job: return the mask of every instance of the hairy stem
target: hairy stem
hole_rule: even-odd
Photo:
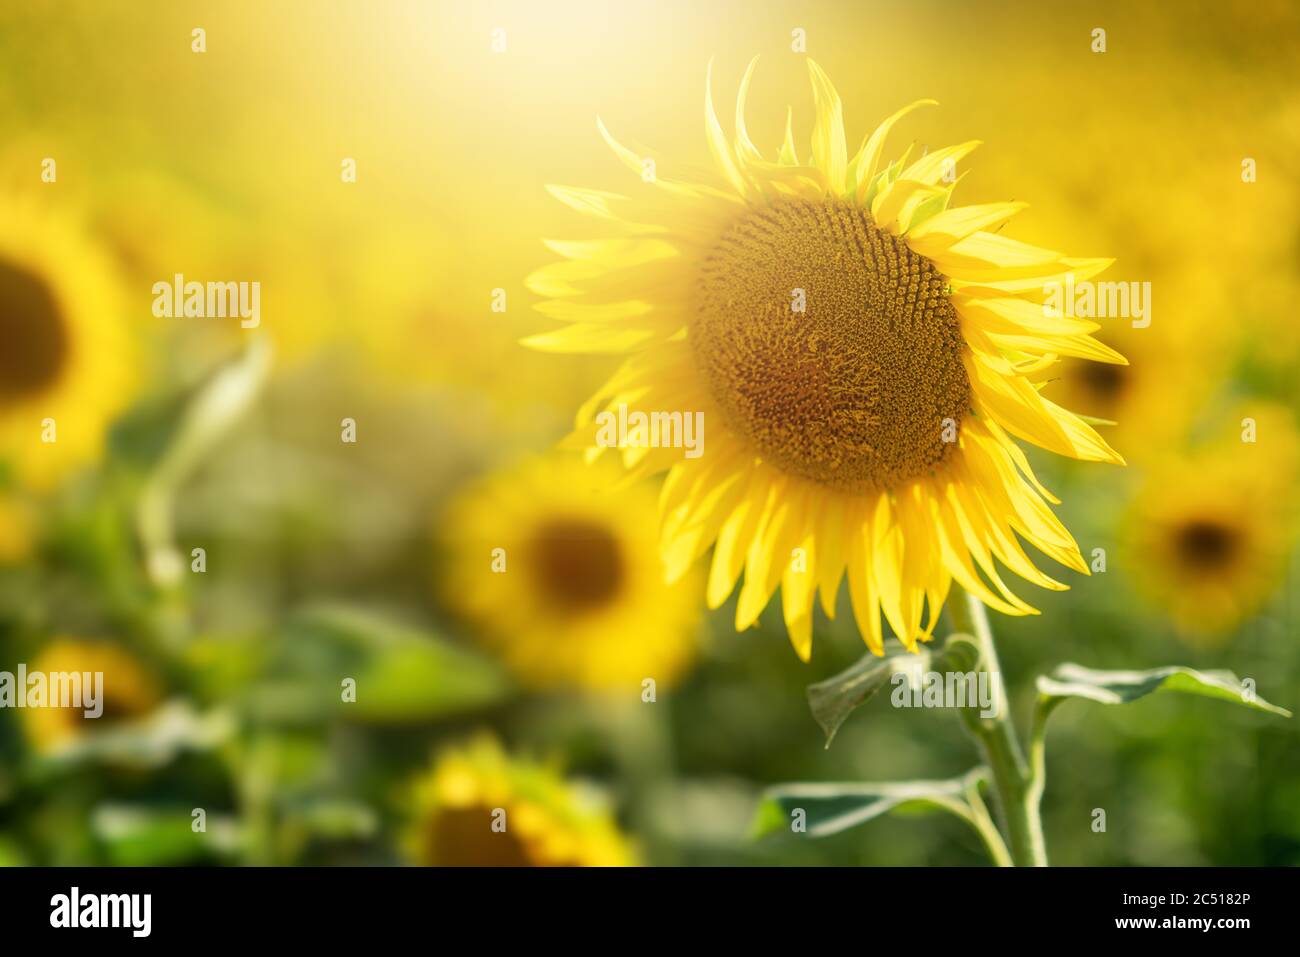
[[[1014,865],[1001,834],[989,813],[980,792],[980,786],[987,781],[986,769],[978,768],[966,780],[966,797],[970,810],[970,822],[979,835],[995,865],[999,867],[1009,867]]]
[[[1034,770],[1027,765],[1013,724],[991,629],[984,605],[973,596],[953,587],[958,593],[950,597],[949,607],[956,627],[973,635],[981,651],[981,668],[989,674],[994,693],[994,717],[976,719],[968,715],[967,724],[981,746],[991,771],[1001,819],[1012,860],[1016,866],[1045,866],[1047,862],[1040,815],[1040,801],[1043,784],[1041,765],[1041,736],[1035,740]]]

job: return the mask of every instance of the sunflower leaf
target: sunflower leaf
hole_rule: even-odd
[[[817,783],[777,785],[764,791],[751,828],[755,839],[783,830],[820,837],[836,834],[891,812],[924,814],[942,810],[967,819],[970,812],[965,802],[967,779],[963,777],[948,780],[865,783]]]
[[[974,669],[978,660],[978,648],[968,636],[952,635],[938,652],[922,651],[918,654],[904,653],[881,658],[868,654],[843,672],[808,686],[807,693],[812,715],[826,735],[826,748],[830,746],[838,730],[853,711],[870,700],[899,673],[911,674],[923,670],[968,672]]]
[[[161,768],[183,753],[213,751],[230,739],[235,731],[234,719],[229,710],[219,708],[200,713],[189,702],[177,699],[161,705],[145,716],[116,723],[93,733],[78,736],[50,752],[44,759],[51,769],[100,763],[140,768]]]
[[[320,708],[329,702],[331,711],[365,722],[398,724],[423,721],[480,710],[498,702],[511,688],[497,663],[453,642],[437,632],[364,607],[330,603],[303,608],[290,624],[290,634],[299,640],[292,642],[291,657],[280,670],[301,675],[313,671],[324,682],[304,689]],[[340,703],[339,678],[354,677],[358,694],[354,702]]]
[[[1253,709],[1289,717],[1291,712],[1266,701],[1255,694],[1253,681],[1244,682],[1230,671],[1201,672],[1181,666],[1172,666],[1144,671],[1100,671],[1069,663],[1058,666],[1051,674],[1037,678],[1037,687],[1049,706],[1070,697],[1081,698],[1107,704],[1128,703],[1159,691],[1184,693],[1214,698],[1240,704]]]
[[[238,852],[242,836],[238,819],[218,814],[206,818],[204,831],[194,831],[192,809],[173,805],[160,807],[105,803],[96,807],[90,816],[91,830],[114,866],[175,865],[226,859]]]
[[[271,364],[270,350],[263,340],[255,338],[242,356],[219,369],[190,401],[180,418],[174,434],[140,494],[136,517],[137,529],[149,575],[158,584],[176,584],[186,565],[175,542],[174,515],[176,501],[184,484],[212,453],[219,443],[249,410],[266,382]]]

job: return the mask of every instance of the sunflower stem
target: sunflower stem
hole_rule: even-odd
[[[991,628],[984,604],[971,594],[961,591],[949,604],[955,627],[975,637],[981,653],[981,668],[989,674],[994,696],[995,714],[991,717],[966,722],[982,748],[992,774],[994,789],[997,793],[1000,816],[1013,862],[1017,866],[1046,866],[1047,861],[1041,823],[1040,806],[1043,783],[1041,760],[1036,760],[1034,770],[1027,765],[1011,716]]]
[[[997,867],[1011,867],[1013,863],[1001,833],[989,813],[980,793],[981,784],[987,783],[987,768],[977,768],[966,779],[966,796],[971,815],[970,821],[984,843],[985,847]]]

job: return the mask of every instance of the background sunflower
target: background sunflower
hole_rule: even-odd
[[[617,829],[594,793],[562,778],[554,768],[508,756],[491,737],[481,737],[460,748],[449,749],[438,756],[432,769],[414,785],[414,818],[409,840],[413,857],[419,864],[441,866],[626,866],[635,860],[630,844]]]
[[[84,735],[97,733],[144,716],[159,703],[160,697],[156,680],[142,664],[124,650],[104,643],[67,638],[57,638],[45,647],[30,667],[31,672],[49,673],[62,672],[101,676],[96,693],[101,714],[89,719],[81,707],[51,707],[26,709],[22,713],[33,746],[42,751],[51,751]]]
[[[467,617],[525,685],[543,688],[587,688],[638,697],[647,678],[668,688],[679,681],[695,657],[702,581],[696,575],[668,585],[656,549],[656,497],[652,490],[617,487],[617,468],[588,469],[574,456],[553,456],[504,470],[463,491],[437,523],[450,551],[440,584],[447,602]]]
[[[1295,507],[1287,490],[1294,487],[1300,442],[1289,410],[1263,403],[1253,408],[1247,403],[1226,411],[1215,435],[1179,457],[1172,457],[1151,474],[1135,498],[1125,522],[1129,569],[1139,588],[1165,611],[1184,634],[1201,641],[1225,642],[1237,627],[1258,613],[1288,574],[1297,531]]]
[[[27,194],[0,196],[0,336],[6,344],[0,360],[0,452],[20,483],[42,489],[99,456],[109,422],[126,404],[136,382],[136,344],[126,322],[116,278],[106,257],[71,216]]]

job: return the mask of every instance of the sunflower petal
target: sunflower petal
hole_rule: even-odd
[[[817,580],[816,575],[814,542],[811,533],[806,533],[797,547],[801,549],[805,560],[804,566],[800,567],[793,561],[787,561],[782,581],[783,616],[792,645],[801,660],[806,662],[811,658],[812,640],[812,620]]]
[[[955,163],[983,144],[980,140],[973,140],[964,143],[931,151],[916,161],[900,174],[900,178],[913,180],[935,186],[949,173],[955,171]]]
[[[795,166],[799,164],[793,131],[793,107],[787,107],[787,114],[784,137],[778,160],[779,164],[783,166]]]
[[[748,65],[741,82],[737,97],[735,119],[736,154],[742,165],[752,162],[762,162],[761,154],[748,135],[745,122],[745,105],[750,83],[759,58],[755,55]]]
[[[653,330],[631,329],[599,323],[575,323],[556,330],[527,337],[522,340],[522,344],[537,351],[588,354],[604,354],[625,352],[654,337]]]
[[[877,173],[885,141],[890,130],[899,120],[918,107],[929,105],[938,106],[938,101],[931,99],[921,99],[905,106],[883,121],[870,136],[853,163],[858,203],[862,205],[869,201],[868,192]]]
[[[812,58],[807,61],[813,89],[816,114],[812,137],[812,151],[813,165],[826,174],[829,188],[836,196],[843,194],[846,188],[847,160],[847,148],[843,120],[842,102],[829,77]]]
[[[933,257],[973,233],[1000,225],[1029,205],[1022,202],[1005,202],[961,207],[944,211],[911,228],[908,233],[908,245],[921,255]]]
[[[738,167],[714,109],[711,88],[711,76],[712,64],[710,60],[706,80],[705,114],[706,120],[706,137],[711,155],[724,177],[742,198],[750,198],[752,190],[744,175]]]

